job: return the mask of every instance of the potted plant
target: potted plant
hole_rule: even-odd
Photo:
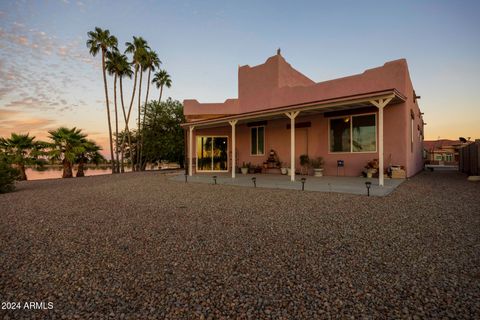
[[[372,178],[374,174],[376,174],[378,171],[379,166],[378,161],[377,159],[372,159],[374,160],[369,161],[365,167],[366,174],[367,178]]]
[[[280,165],[281,174],[284,175],[286,175],[288,171],[287,166],[287,164],[283,162],[281,162]]]
[[[255,166],[253,165],[249,162],[247,165],[248,167],[248,173],[250,174],[254,174],[255,172]]]
[[[244,161],[241,168],[241,172],[244,176],[245,175],[248,173],[248,168],[249,170],[247,163],[246,165]]]
[[[287,175],[290,176],[291,176],[291,168],[289,165],[287,168]]]
[[[313,169],[315,178],[316,177],[322,177],[324,168],[323,170],[324,161],[322,157],[317,157],[317,158],[310,160],[310,164]]]
[[[309,172],[310,162],[309,156],[306,154],[304,154],[300,156],[301,174],[307,174],[307,176]]]

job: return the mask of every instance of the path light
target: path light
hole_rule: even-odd
[[[301,178],[302,187],[302,191],[304,191],[304,187],[306,180],[306,178],[304,177]]]
[[[365,182],[365,183],[367,190],[367,196],[370,196],[370,188],[372,183],[369,181]]]
[[[216,186],[217,182],[217,176],[213,176],[214,183]]]
[[[185,183],[187,183],[188,175],[188,174],[183,175],[185,176]]]
[[[256,188],[256,177],[252,177],[251,179],[253,183],[255,188]]]

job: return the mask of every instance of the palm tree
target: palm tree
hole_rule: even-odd
[[[78,155],[77,159],[78,165],[78,169],[75,177],[81,177],[85,176],[84,171],[84,165],[88,162],[92,162],[97,164],[105,158],[98,152],[101,150],[101,147],[96,144],[93,140],[82,139],[83,152]]]
[[[144,66],[145,58],[147,54],[147,50],[150,49],[146,41],[141,37],[137,37],[133,36],[133,42],[126,42],[125,44],[126,48],[125,53],[130,53],[133,55],[132,62],[135,66],[134,86],[130,106],[132,105],[135,93],[136,86],[137,80],[137,74],[140,67],[139,95],[138,96],[138,111],[137,128],[140,132],[140,116],[141,112],[140,108],[141,98],[141,91],[142,75],[144,70]],[[139,153],[137,148],[137,166]],[[133,166],[133,160],[132,163]]]
[[[34,141],[35,137],[28,134],[20,134],[12,133],[10,138],[0,138],[0,148],[4,151],[6,155],[10,156],[13,164],[17,167],[20,172],[19,180],[27,180],[25,165],[33,163],[35,159],[38,155],[39,148],[39,144]]]
[[[166,70],[159,70],[154,76],[152,83],[156,85],[157,89],[160,89],[159,102],[160,104],[161,100],[163,91],[163,87],[166,86],[168,88],[170,88],[172,84],[172,81],[169,74],[168,74]]]
[[[112,51],[108,51],[106,55],[106,69],[110,75],[114,75],[114,96],[115,118],[115,160],[116,164],[115,169],[116,173],[120,172],[119,154],[118,133],[118,119],[117,96],[117,78],[121,68],[122,59],[121,55],[117,49]]]
[[[85,152],[85,148],[84,144],[86,136],[81,129],[74,128],[70,129],[63,127],[57,128],[59,129],[49,131],[49,138],[53,141],[50,145],[50,155],[53,159],[62,161],[63,167],[63,171],[62,178],[73,178],[72,165],[78,157],[80,155]]]
[[[92,56],[96,56],[100,50],[101,51],[102,57],[102,70],[104,85],[106,103],[108,124],[109,131],[110,153],[112,161],[112,173],[115,173],[115,169],[113,151],[112,131],[111,127],[110,112],[109,103],[107,82],[106,75],[105,58],[107,51],[112,49],[116,49],[118,42],[116,37],[110,34],[109,30],[104,30],[96,26],[95,31],[88,32],[88,39],[86,44],[89,49]]]
[[[113,51],[107,55],[107,61],[106,63],[107,69],[110,75],[114,74],[115,80],[114,79],[115,94],[115,98],[116,130],[116,139],[115,139],[117,154],[117,163],[118,161],[118,152],[119,148],[118,143],[120,139],[118,131],[117,105],[116,92],[116,84],[117,78],[119,78],[120,86],[120,97],[125,125],[126,135],[122,135],[120,146],[121,159],[120,162],[120,172],[124,172],[124,162],[123,164],[125,145],[125,138],[128,138],[129,144],[131,143],[131,138],[128,124],[129,122],[132,107],[131,103],[128,112],[127,116],[123,96],[123,83],[122,79],[125,77],[131,78],[133,73],[131,65],[128,61],[127,56],[123,54],[121,54],[117,51]]]
[[[146,112],[146,108],[148,101],[149,90],[150,84],[151,71],[153,71],[160,66],[161,62],[156,52],[150,49],[145,56],[143,68],[148,69],[147,88],[143,114],[142,129],[140,132],[141,136],[140,137],[140,153],[139,158],[140,170],[143,170],[142,160],[143,148],[143,129],[145,126]]]

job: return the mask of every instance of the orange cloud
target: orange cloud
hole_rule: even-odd
[[[46,118],[31,117],[27,113],[17,110],[12,110],[0,109],[0,137],[6,137],[10,136],[12,132],[19,133],[28,133],[40,140],[48,140],[48,131],[58,128],[61,124],[54,120]],[[110,159],[109,150],[109,143],[108,134],[97,132],[90,133],[85,131],[83,132],[88,135],[88,138],[94,140],[102,149],[101,153],[107,158]]]

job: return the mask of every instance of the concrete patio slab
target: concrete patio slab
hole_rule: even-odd
[[[401,179],[385,179],[385,184],[382,188],[378,184],[378,179],[369,179],[361,177],[348,177],[330,176],[318,177],[297,175],[294,182],[290,181],[290,177],[285,175],[261,174],[251,174],[243,175],[239,174],[235,179],[231,178],[230,174],[224,173],[210,173],[208,174],[198,174],[186,177],[188,182],[203,183],[214,184],[213,176],[217,177],[217,184],[224,185],[230,185],[248,187],[255,187],[251,178],[256,177],[256,186],[260,188],[302,190],[302,184],[301,179],[306,178],[304,187],[305,191],[310,191],[331,192],[352,194],[367,195],[367,190],[365,182],[371,181],[370,196],[385,196],[389,194],[405,180]],[[184,173],[170,177],[171,180],[185,182],[185,177]]]

